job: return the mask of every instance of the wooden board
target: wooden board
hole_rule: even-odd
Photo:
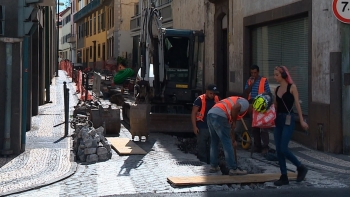
[[[111,143],[112,147],[116,150],[118,154],[123,155],[142,155],[147,154],[146,151],[145,151],[128,138],[110,137],[108,137],[107,140]]]
[[[248,183],[260,183],[278,180],[280,177],[280,173],[275,173],[277,174],[259,174],[237,175],[233,176],[225,175],[202,176],[177,177],[167,177],[168,181],[176,186],[195,185],[200,185],[221,184],[227,184]],[[289,180],[296,180],[297,174],[295,173],[288,173],[288,176]]]

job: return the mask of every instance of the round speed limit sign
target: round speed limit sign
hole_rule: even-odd
[[[333,0],[332,7],[333,12],[337,19],[344,23],[350,23],[350,0]]]

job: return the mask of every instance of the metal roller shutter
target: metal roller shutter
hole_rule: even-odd
[[[302,111],[304,115],[308,115],[308,18],[301,18],[286,22],[255,28],[252,32],[252,63],[258,65],[260,68],[260,75],[267,77],[272,91],[277,87],[277,85],[273,77],[274,68],[277,66],[283,65],[287,67],[299,91],[299,97],[301,104]]]

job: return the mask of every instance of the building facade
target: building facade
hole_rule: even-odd
[[[276,66],[285,65],[289,70],[298,88],[303,115],[310,127],[309,131],[304,131],[298,126],[293,137],[299,142],[309,147],[323,151],[337,153],[350,153],[350,125],[346,118],[350,116],[350,87],[348,83],[349,79],[349,40],[348,35],[350,27],[346,24],[342,23],[335,18],[332,12],[332,1],[324,0],[272,0],[268,1],[246,0],[229,1],[225,0],[209,0],[215,7],[215,14],[207,23],[213,22],[214,40],[206,43],[206,47],[211,47],[208,51],[214,51],[214,81],[229,94],[242,94],[244,85],[249,76],[249,65],[257,64],[260,68],[260,74],[268,78],[272,91],[277,85],[273,78],[273,71]]]
[[[253,0],[190,0],[168,1],[165,5],[171,7],[168,12],[162,11],[163,16],[169,14],[171,19],[171,25],[165,21],[163,26],[178,29],[186,29],[201,30],[205,31],[204,68],[204,84],[217,83],[222,98],[231,95],[242,95],[244,91],[244,85],[249,76],[249,67],[254,64],[259,66],[261,75],[267,77],[273,91],[277,86],[273,76],[273,71],[276,66],[283,65],[287,66],[298,88],[303,115],[310,127],[309,131],[303,131],[299,126],[298,122],[293,138],[297,141],[311,148],[327,152],[350,154],[350,122],[345,119],[350,116],[349,40],[348,35],[350,26],[337,20],[332,12],[332,1],[326,0],[271,0],[267,1]],[[137,64],[137,48],[140,25],[140,12],[142,8],[138,7],[139,12],[130,20],[133,39],[133,64]]]
[[[59,13],[61,19],[60,22],[61,24],[59,38],[59,46],[61,57],[64,59],[72,60],[71,49],[71,44],[70,44],[68,39],[70,38],[72,33],[71,32],[72,27],[71,26],[71,7],[68,7],[63,10],[63,11]]]
[[[4,8],[2,14],[5,16],[0,25],[5,29],[0,35],[0,59],[4,61],[4,66],[0,66],[0,78],[4,80],[0,85],[0,90],[3,96],[0,99],[0,107],[2,110],[0,114],[0,125],[4,126],[0,131],[0,152],[4,155],[19,154],[26,150],[26,131],[30,130],[32,125],[31,117],[39,114],[39,106],[50,102],[50,87],[51,81],[55,76],[58,69],[57,64],[58,53],[57,49],[56,0],[31,1],[26,5],[24,1],[2,0],[0,3],[0,8]],[[27,6],[32,9],[31,19],[21,18],[23,11],[25,6]]]

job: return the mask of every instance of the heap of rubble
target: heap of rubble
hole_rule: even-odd
[[[73,136],[74,141],[73,142],[73,149],[77,159],[82,162],[92,163],[100,161],[105,161],[111,159],[112,154],[111,149],[111,145],[104,136],[104,128],[102,127],[95,129],[93,127],[83,126],[77,126],[75,132]]]

